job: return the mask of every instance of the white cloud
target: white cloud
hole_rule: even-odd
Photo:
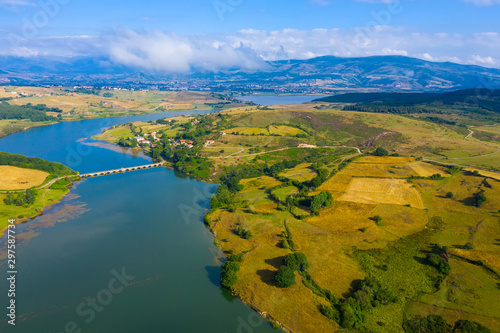
[[[468,3],[472,3],[479,6],[490,6],[496,4],[500,4],[500,0],[463,0]]]
[[[158,31],[151,33],[139,33],[128,30],[123,30],[114,35],[106,37],[109,42],[108,52],[113,61],[129,66],[144,68],[150,70],[170,72],[187,72],[193,70],[217,71],[221,69],[240,67],[251,69],[258,69],[266,64],[255,55],[251,49],[246,48],[242,45],[232,46],[225,42],[200,37],[196,38],[181,37],[174,34],[168,34]]]
[[[35,6],[35,4],[29,1],[25,0],[0,0],[0,6],[10,8],[20,7],[31,6]]]
[[[485,32],[470,34],[442,33],[424,33],[401,27],[378,26],[369,28],[343,29],[321,29],[307,30],[287,29],[275,31],[269,31],[249,29],[227,34],[182,36],[158,31],[140,33],[128,30],[119,30],[104,36],[67,36],[39,37],[19,46],[26,47],[33,52],[21,49],[12,49],[7,40],[0,38],[0,53],[21,56],[40,54],[51,54],[61,56],[90,55],[108,57],[116,63],[152,70],[171,72],[183,72],[195,70],[217,71],[230,68],[241,68],[254,69],[263,66],[263,60],[306,59],[319,56],[332,55],[343,57],[359,57],[379,55],[398,55],[414,57],[430,61],[446,61],[490,67],[500,67],[500,34],[495,32]]]
[[[471,58],[471,62],[475,64],[485,65],[489,66],[493,66],[497,63],[496,62],[492,57],[482,57],[478,55],[473,55]]]

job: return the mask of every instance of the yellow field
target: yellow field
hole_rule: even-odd
[[[280,246],[285,221],[292,234],[296,249],[307,256],[310,266],[309,271],[317,283],[340,297],[351,291],[353,281],[365,278],[367,273],[353,254],[353,248],[360,250],[379,249],[384,252],[388,245],[427,229],[430,217],[439,216],[445,221],[442,229],[436,232],[431,241],[449,247],[451,253],[474,260],[480,260],[492,269],[499,270],[498,251],[498,218],[492,215],[500,209],[499,181],[489,180],[491,188],[482,187],[488,200],[479,210],[468,202],[481,185],[484,178],[461,173],[440,180],[416,179],[410,184],[405,178],[409,176],[429,176],[436,173],[446,175],[447,169],[404,157],[369,157],[358,159],[320,186],[317,191],[330,191],[334,200],[333,205],[320,211],[319,215],[297,220],[289,213],[277,210],[277,203],[271,201],[266,190],[280,184],[270,176],[243,180],[244,190],[236,195],[236,200],[248,204],[253,210],[252,214],[242,207],[232,214],[226,210],[217,210],[210,215],[214,232],[223,250],[238,253],[247,252],[244,257],[235,287],[236,293],[257,308],[268,313],[294,332],[333,331],[339,328],[320,313],[316,307],[324,301],[302,285],[298,274],[296,284],[286,290],[274,286],[273,277],[287,251]],[[437,305],[450,311],[449,321],[456,314],[466,310],[468,318],[479,321],[493,328],[496,321],[493,306],[488,312],[483,304],[494,304],[498,293],[495,280],[481,268],[452,259],[452,272],[439,293],[426,295],[422,301],[430,306],[444,297],[446,293],[456,291],[453,283],[457,282],[463,292],[458,295],[461,303],[457,305],[452,302]],[[402,321],[403,313],[418,313],[421,308],[406,312],[400,303],[383,307],[384,315],[378,319],[379,314],[370,314],[367,320]],[[250,230],[253,235],[250,239],[244,239],[235,234],[236,222]],[[282,173],[289,176],[307,168],[309,164],[303,164]],[[473,242],[475,250],[458,249],[468,241]],[[370,218],[376,215],[382,216],[382,224],[378,225]],[[309,216],[309,208],[302,207],[294,209]],[[481,283],[468,282],[477,275],[481,278]],[[454,193],[453,199],[444,197],[449,190]],[[475,289],[470,292],[463,290],[470,285]],[[397,290],[399,275],[392,286]],[[286,191],[291,189],[281,188],[272,192]],[[471,298],[476,292],[481,298]],[[400,272],[407,278],[410,273]],[[411,256],[410,267],[415,264]],[[487,314],[483,319],[478,313]],[[376,321],[370,327],[378,327]]]
[[[269,132],[272,134],[280,135],[285,136],[294,136],[300,134],[307,134],[307,133],[297,128],[289,126],[277,126],[271,125],[273,126],[269,126]]]
[[[400,205],[405,205],[409,204],[413,207],[423,209],[425,208],[419,193],[406,180],[394,179],[357,178],[354,178],[346,191],[348,192],[340,198],[339,201],[345,201],[369,204],[376,204],[380,203]]]
[[[446,177],[450,175],[445,171],[443,167],[441,167],[428,163],[417,161],[413,162],[408,163],[408,167],[413,170],[416,174],[417,175],[423,177],[429,177],[435,174],[441,174],[441,176]]]
[[[474,171],[478,171],[480,175],[490,178],[497,179],[495,180],[500,180],[500,173],[488,171],[483,170],[479,169],[471,168],[464,168],[464,170],[472,172]]]
[[[2,165],[0,168],[0,190],[22,190],[41,185],[49,175],[48,173],[41,171],[37,170],[20,168],[11,166]]]
[[[268,135],[270,134],[266,128],[252,127],[234,127],[236,128],[231,128],[223,131],[223,132],[240,134],[241,135],[257,135],[261,134]]]
[[[243,192],[251,191],[261,189],[269,188],[273,188],[281,184],[281,182],[271,177],[265,176],[249,179],[244,179],[239,183],[244,186]]]
[[[295,168],[287,170],[279,175],[280,176],[296,180],[301,182],[305,181],[309,181],[316,177],[317,173],[308,168],[311,166],[311,163],[304,163],[297,165]]]

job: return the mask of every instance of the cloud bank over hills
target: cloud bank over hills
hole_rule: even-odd
[[[307,30],[287,29],[276,31],[270,31],[247,29],[232,33],[199,35],[181,35],[157,30],[140,32],[127,29],[114,30],[98,36],[36,36],[32,38],[18,38],[14,40],[11,35],[0,39],[0,55],[11,55],[19,57],[56,56],[69,57],[82,56],[109,57],[114,63],[148,70],[163,71],[169,73],[184,73],[194,70],[217,71],[235,68],[258,69],[265,67],[267,61],[294,59],[309,59],[320,56],[331,55],[339,57],[361,57],[379,55],[399,55],[440,62],[447,61],[462,64],[472,64],[495,68],[500,68],[500,34],[495,32],[465,34],[429,33],[413,32],[407,28],[378,25],[379,26],[350,29],[321,29]]]

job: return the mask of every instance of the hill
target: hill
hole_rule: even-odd
[[[208,72],[193,72],[181,74],[150,72],[113,63],[110,59],[82,57],[74,58],[53,58],[48,57],[22,58],[0,56],[0,82],[13,85],[51,84],[64,85],[105,85],[139,87],[152,87],[162,89],[179,88],[243,91],[284,92],[323,92],[364,90],[373,91],[438,91],[455,89],[484,87],[489,88],[500,88],[500,69],[450,63],[439,63],[401,56],[380,56],[357,58],[343,58],[327,56],[303,60],[285,60],[268,62],[264,68],[257,70],[234,69],[216,73]]]

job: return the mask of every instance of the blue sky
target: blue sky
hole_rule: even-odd
[[[57,55],[61,56],[100,55],[109,57],[116,62],[162,70],[175,71],[177,66],[183,71],[195,65],[205,64],[216,71],[224,61],[213,61],[219,58],[228,59],[231,65],[240,64],[251,67],[258,66],[259,59],[306,58],[320,55],[357,56],[399,54],[437,61],[452,61],[467,64],[477,64],[492,67],[500,67],[500,0],[254,0],[121,1],[117,2],[89,0],[85,1],[67,0],[0,0],[0,53],[24,56]]]

